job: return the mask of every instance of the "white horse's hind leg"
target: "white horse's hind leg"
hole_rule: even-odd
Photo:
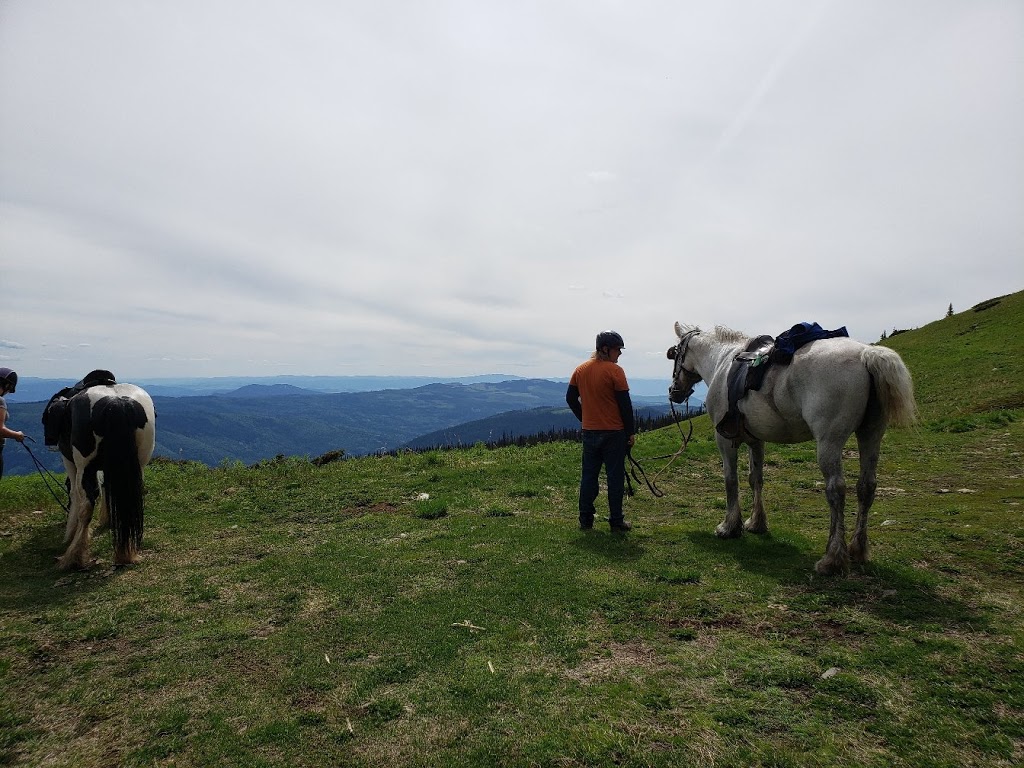
[[[758,441],[749,444],[750,469],[749,474],[749,483],[753,493],[752,511],[749,519],[745,522],[744,527],[748,532],[765,535],[768,531],[768,527],[762,499],[764,446],[764,442]]]
[[[737,469],[737,444],[718,435],[717,439],[723,462],[723,474],[725,482],[727,499],[727,509],[725,519],[716,527],[716,535],[722,538],[733,538],[741,536],[743,531],[741,510],[739,500]]]
[[[824,477],[826,486],[825,491],[831,514],[829,538],[824,557],[815,564],[815,571],[821,575],[828,575],[847,572],[849,568],[849,557],[846,543],[845,520],[845,506],[846,486],[842,468],[842,444],[818,442],[818,456],[819,466]]]
[[[851,538],[849,551],[851,561],[855,563],[867,563],[869,552],[868,535],[867,531],[869,512],[874,500],[877,485],[876,474],[878,455],[877,450],[872,457],[867,460],[861,452],[861,470],[857,485],[858,510],[855,530]]]
[[[856,526],[850,544],[850,556],[852,563],[867,563],[869,553],[868,534],[868,517],[877,489],[877,468],[880,452],[880,447],[885,428],[885,418],[880,409],[869,405],[869,409],[864,421],[857,431],[860,467],[857,489],[858,508]]]

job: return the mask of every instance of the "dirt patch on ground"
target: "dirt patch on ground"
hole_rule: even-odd
[[[635,670],[643,672],[656,668],[661,662],[653,648],[641,642],[632,642],[628,643],[612,643],[602,648],[599,654],[585,660],[576,667],[567,671],[566,675],[571,679],[586,684],[594,683],[618,676]]]

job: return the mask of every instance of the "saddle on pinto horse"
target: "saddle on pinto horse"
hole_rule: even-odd
[[[738,402],[750,391],[759,391],[769,367],[773,365],[788,365],[797,349],[811,342],[824,338],[845,337],[849,335],[845,326],[833,331],[824,330],[818,323],[801,322],[774,338],[768,335],[759,336],[751,340],[743,350],[735,356],[727,377],[728,409],[725,415],[716,425],[716,430],[724,437],[731,440],[739,438],[744,432],[749,434],[744,416],[738,409]]]
[[[44,445],[49,446],[58,446],[59,433],[66,407],[65,403],[79,393],[95,386],[116,384],[115,376],[109,371],[98,369],[89,373],[81,380],[70,387],[63,388],[52,396],[43,411],[42,421],[44,428]]]

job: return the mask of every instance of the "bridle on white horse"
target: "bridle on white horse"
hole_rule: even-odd
[[[702,377],[698,374],[685,369],[683,365],[690,342],[694,336],[700,333],[700,328],[695,328],[682,335],[677,345],[669,350],[667,356],[674,360],[674,365],[671,384],[669,390],[670,404],[674,402],[681,403],[687,401],[694,391],[695,385],[701,381]],[[686,388],[683,392],[679,385],[680,374],[685,374],[685,382]]]
[[[682,368],[682,363],[692,337],[700,332],[698,328],[683,334],[676,348],[669,348],[668,357],[675,360],[672,383],[669,389],[669,400],[670,408],[681,437],[681,447],[672,454],[650,457],[644,460],[670,459],[656,474],[649,480],[639,462],[632,456],[631,449],[627,451],[627,458],[632,466],[626,478],[628,484],[630,474],[639,484],[640,480],[636,475],[637,470],[655,497],[661,497],[665,494],[656,486],[656,480],[686,449],[693,433],[692,413],[688,405],[688,399],[693,392],[695,384],[702,380],[701,377]],[[685,403],[689,430],[687,434],[683,434],[679,416],[675,408],[675,402]],[[686,373],[688,389],[680,397],[677,385],[678,377],[681,372]],[[629,485],[629,495],[633,495],[632,487]]]

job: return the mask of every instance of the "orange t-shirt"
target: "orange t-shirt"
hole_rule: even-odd
[[[619,365],[606,360],[590,359],[578,366],[573,373],[569,383],[579,390],[583,413],[582,428],[586,430],[621,430],[625,428],[616,398],[615,393],[629,390],[625,372]]]

